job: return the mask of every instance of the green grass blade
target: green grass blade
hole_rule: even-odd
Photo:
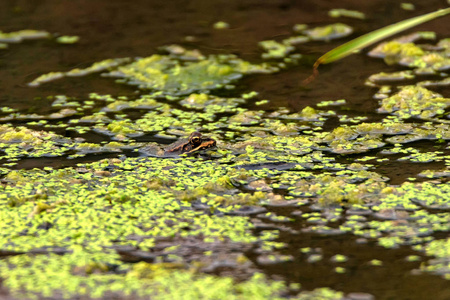
[[[437,11],[398,22],[363,35],[337,47],[328,52],[315,61],[313,68],[313,74],[303,82],[307,84],[313,80],[318,75],[318,66],[321,64],[327,64],[343,58],[352,54],[361,49],[371,45],[381,40],[408,29],[423,23],[448,14],[450,13],[450,7],[445,9],[441,9]]]
[[[315,65],[326,64],[343,58],[361,49],[371,45],[379,41],[395,34],[436,18],[450,13],[450,8],[446,8],[430,13],[412,18],[384,27],[361,36],[337,47],[323,55],[316,61]]]

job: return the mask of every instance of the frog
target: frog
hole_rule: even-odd
[[[198,153],[204,150],[210,149],[216,147],[216,140],[209,137],[204,136],[199,132],[195,131],[190,134],[188,138],[183,138],[169,145],[162,149],[161,146],[155,143],[149,143],[138,151],[147,156],[166,157],[175,157],[184,154],[189,155],[193,155]]]
[[[208,149],[216,147],[216,141],[209,137],[204,136],[199,132],[196,131],[191,133],[187,139],[182,139],[166,147],[164,152],[164,156],[177,156],[182,154],[186,154],[188,155],[192,154]]]

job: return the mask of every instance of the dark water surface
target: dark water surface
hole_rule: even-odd
[[[30,88],[25,85],[41,74],[53,71],[65,71],[77,67],[86,67],[95,62],[110,58],[148,56],[156,52],[157,47],[169,44],[177,44],[201,50],[205,54],[231,53],[249,61],[258,62],[261,52],[257,45],[258,41],[291,36],[293,23],[306,23],[312,26],[331,23],[327,13],[330,8],[343,7],[370,13],[368,20],[344,19],[345,23],[356,28],[351,38],[392,23],[411,17],[411,13],[400,8],[401,1],[384,0],[366,1],[287,0],[283,1],[239,0],[214,1],[148,0],[78,0],[72,1],[50,0],[1,0],[0,5],[0,31],[7,32],[29,28],[67,35],[77,35],[82,39],[76,44],[67,46],[44,40],[28,41],[23,44],[11,44],[8,51],[0,51],[0,106],[7,106],[31,113],[48,113],[52,111],[46,96],[62,94],[83,98],[92,91],[102,94],[133,95],[135,89],[95,75],[81,78],[68,78],[61,82],[45,84],[37,88]],[[370,293],[378,299],[450,299],[450,283],[438,276],[411,272],[429,258],[423,257],[419,262],[408,262],[404,259],[411,254],[423,255],[406,247],[388,250],[368,241],[362,243],[349,234],[333,237],[307,233],[295,234],[286,231],[281,234],[278,241],[287,242],[290,246],[281,252],[294,256],[294,262],[266,265],[258,264],[256,251],[250,251],[246,254],[264,272],[272,278],[301,283],[306,290],[325,286],[345,293],[356,292]],[[346,99],[348,116],[368,116],[368,122],[380,120],[380,115],[375,113],[378,103],[371,98],[376,90],[363,84],[372,73],[400,70],[396,66],[386,67],[382,60],[370,59],[363,55],[354,55],[335,63],[320,67],[320,76],[307,87],[300,87],[300,82],[310,75],[313,60],[344,41],[339,40],[328,43],[310,43],[298,47],[299,52],[310,57],[299,65],[270,76],[255,76],[242,80],[238,89],[259,91],[259,99],[270,99],[271,103],[261,109],[272,109],[284,106],[295,112],[324,100]],[[418,168],[429,169],[443,167],[438,163],[420,165],[405,162],[380,164],[376,169],[390,178],[392,184],[399,184],[412,174],[418,173]],[[90,157],[81,160],[49,159],[22,160],[16,168],[28,168],[48,166],[60,167],[72,165],[81,161],[101,159],[110,155]],[[445,0],[415,1],[414,16],[447,6]],[[449,36],[448,21],[436,20],[414,29],[435,31],[438,35]],[[330,258],[337,253],[344,254],[349,258],[344,275],[335,273],[336,264],[330,264]],[[305,247],[320,249],[323,259],[315,263],[306,263],[307,257],[298,250]],[[229,30],[213,30],[213,24],[218,21],[225,21],[231,25]],[[304,228],[303,222],[297,221],[288,225],[295,231]],[[374,258],[383,261],[383,265],[375,268],[368,263]],[[97,142],[100,137],[92,135],[86,141]],[[194,36],[195,40],[189,43],[185,40],[185,36]],[[290,210],[276,212],[289,216]],[[331,122],[324,125],[332,128],[337,125]]]

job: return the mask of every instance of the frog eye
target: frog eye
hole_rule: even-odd
[[[192,142],[195,143],[195,144],[200,142],[200,137],[196,136],[192,137]]]

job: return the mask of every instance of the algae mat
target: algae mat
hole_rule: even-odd
[[[296,110],[278,106],[273,100],[261,97],[259,90],[248,90],[243,83],[248,80],[286,74],[309,59],[300,51],[304,44],[346,37],[353,30],[350,26],[339,23],[318,27],[297,24],[288,37],[260,42],[261,60],[250,62],[231,54],[205,54],[197,48],[177,45],[161,46],[158,52],[142,57],[111,58],[78,68],[46,72],[29,79],[27,89],[64,86],[65,81],[78,77],[79,81],[102,80],[128,93],[101,93],[95,90],[82,95],[55,93],[36,100],[46,105],[34,111],[11,105],[1,107],[0,143],[1,183],[0,204],[0,272],[2,292],[15,298],[192,299],[344,299],[387,297],[389,293],[377,292],[370,282],[356,279],[371,273],[372,282],[389,275],[406,277],[413,286],[422,287],[425,278],[440,288],[444,297],[450,277],[449,253],[450,207],[448,177],[450,173],[448,74],[450,45],[448,38],[420,32],[380,44],[369,52],[369,56],[381,58],[390,65],[398,64],[402,71],[377,73],[367,77],[366,85],[373,88],[373,99],[367,99],[378,106],[369,114],[359,114],[351,107],[351,100],[338,96]],[[6,51],[19,51],[20,47],[32,47],[28,39],[41,39],[50,46],[75,47],[84,37],[57,36],[49,32],[28,30],[4,33],[0,37]],[[187,136],[195,130],[217,140],[217,148],[192,155],[167,158],[162,155],[165,145]],[[393,165],[400,165],[412,171],[394,184],[390,174],[383,171]],[[214,26],[213,30],[228,30],[227,25]]]

